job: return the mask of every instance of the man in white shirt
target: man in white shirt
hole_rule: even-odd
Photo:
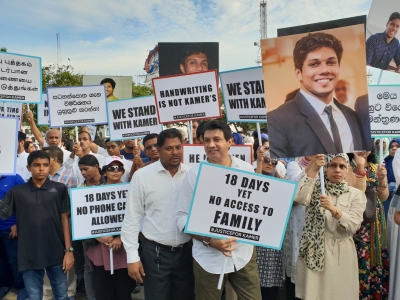
[[[27,166],[27,159],[29,155],[25,150],[24,147],[25,140],[26,138],[26,134],[22,132],[18,131],[18,145],[16,163],[16,173],[22,177],[25,182],[26,182],[30,179],[31,175],[30,171],[28,171]]]
[[[254,246],[248,244],[236,243],[237,238],[228,238],[224,240],[195,235],[191,235],[193,238],[193,268],[195,279],[195,286],[196,300],[217,300],[221,299],[222,291],[217,289],[218,282],[224,259],[224,255],[230,258],[227,262],[225,271],[226,275],[224,280],[228,280],[238,296],[239,299],[244,299],[261,300],[261,295],[259,278],[256,260],[256,252]],[[254,172],[253,167],[248,163],[236,158],[228,153],[231,143],[231,129],[225,122],[218,120],[214,120],[206,123],[203,130],[204,147],[208,158],[208,162],[224,166],[245,170],[250,172]],[[186,223],[199,167],[197,166],[189,171],[184,180],[179,196],[176,215],[176,220],[179,230],[183,232]]]
[[[127,254],[128,270],[130,276],[135,280],[145,285],[145,300],[167,300],[172,299],[190,300],[194,299],[194,286],[192,256],[192,242],[190,236],[178,230],[175,219],[175,208],[178,200],[178,196],[185,176],[190,167],[181,163],[183,153],[182,146],[182,135],[176,128],[163,130],[159,135],[157,141],[159,160],[135,172],[132,178],[130,188],[130,197],[126,204],[125,216],[121,232],[121,238]],[[141,224],[144,238],[139,250],[138,236]]]
[[[96,157],[99,163],[99,167],[102,168],[104,164],[104,156],[94,153],[89,149],[92,143],[90,133],[86,131],[81,131],[78,135],[79,142],[75,142],[73,149],[73,151],[68,158],[64,163],[65,167],[70,170],[77,176],[78,180],[78,185],[83,184],[85,180],[81,173],[78,165],[79,159],[88,154],[90,154]]]
[[[295,74],[300,83],[300,90],[293,99],[285,103],[279,107],[267,113],[269,136],[271,144],[271,157],[276,158],[296,157],[308,155],[345,153],[371,149],[371,143],[365,137],[370,136],[370,122],[364,124],[352,109],[340,103],[333,97],[335,88],[340,76],[340,63],[343,52],[342,44],[335,36],[321,32],[309,34],[297,41],[293,54],[295,69]]]

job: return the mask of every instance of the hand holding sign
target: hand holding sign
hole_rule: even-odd
[[[236,248],[236,242],[237,238],[229,238],[224,240],[212,238],[209,243],[210,243],[210,246],[222,252],[225,256],[229,257],[233,257],[232,256],[231,252],[235,250]]]

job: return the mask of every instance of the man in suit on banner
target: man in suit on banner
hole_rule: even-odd
[[[300,90],[296,95],[293,100],[289,101],[267,114],[267,119],[269,132],[271,157],[279,158],[286,157],[295,157],[318,154],[347,153],[360,150],[366,150],[370,148],[365,137],[369,135],[370,128],[368,123],[363,127],[356,113],[351,109],[339,103],[333,96],[335,87],[339,79],[340,63],[343,52],[342,42],[332,35],[324,33],[312,33],[296,42],[293,53],[295,68],[295,73],[300,82]]]

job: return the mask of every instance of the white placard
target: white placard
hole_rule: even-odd
[[[281,249],[296,189],[298,183],[249,172],[208,163],[201,162],[196,181],[190,209],[185,229],[186,233],[217,238],[226,237],[237,237],[240,242],[276,249]]]
[[[221,116],[219,101],[219,93],[218,88],[217,75],[215,70],[205,72],[181,75],[169,77],[160,77],[152,79],[155,99],[160,123],[168,123],[179,122],[198,119],[217,118]]]
[[[97,128],[96,126],[89,125],[87,126],[89,131],[89,132],[91,136],[91,140],[94,141],[95,139]]]
[[[48,106],[47,95],[46,94],[42,94],[42,103],[37,105],[37,120],[38,124],[36,125],[48,125],[50,124],[49,119],[49,113]]]
[[[18,118],[4,117],[0,117],[0,128],[3,129],[1,134],[0,143],[0,175],[16,175],[16,155],[18,147],[18,129],[20,122]]]
[[[202,161],[206,161],[207,157],[204,149],[204,145],[185,144],[183,147],[183,159],[182,163],[189,166],[193,167],[197,165]],[[229,148],[229,153],[237,158],[252,164],[252,145],[234,145]]]
[[[42,91],[42,75],[41,58],[39,57],[30,56],[0,51],[0,102],[38,103],[41,103],[42,99],[41,95]]]
[[[370,118],[371,130],[371,135],[374,137],[387,137],[400,136],[400,85],[370,85],[368,88],[368,96]],[[363,105],[361,101],[358,105]],[[368,105],[366,102],[364,105]]]
[[[23,112],[22,104],[18,103],[2,102],[4,103],[0,103],[0,115],[1,117],[5,117],[18,118],[21,123]],[[4,112],[4,104],[6,104],[6,109],[7,107],[6,115]]]
[[[264,82],[263,78],[262,67],[256,67],[252,68],[242,69],[224,72],[220,72],[221,85],[224,98],[224,102],[226,110],[226,117],[228,122],[266,122],[266,110],[264,96]]]
[[[143,137],[151,133],[159,133],[162,129],[162,125],[160,125],[158,121],[154,97],[152,94],[151,96],[139,97],[130,99],[115,101],[107,101],[107,111],[109,123],[110,140],[127,140],[135,138]]]
[[[129,182],[122,184],[112,184],[99,186],[80,188],[75,188],[70,190],[71,204],[72,238],[74,240],[86,239],[112,235],[119,235],[124,217],[126,201],[129,199]]]
[[[51,127],[65,127],[103,124],[107,124],[106,102],[105,85],[97,85],[95,86],[67,87],[55,87],[47,88],[47,96],[49,108],[49,118]]]

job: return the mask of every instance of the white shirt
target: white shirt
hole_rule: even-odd
[[[23,151],[22,153],[18,154],[17,153],[16,164],[16,173],[22,177],[25,181],[26,182],[30,179],[31,175],[27,168],[27,159],[29,155],[27,152]]]
[[[135,172],[130,183],[130,194],[129,201],[127,201],[124,219],[121,231],[121,238],[127,254],[127,262],[132,263],[140,260],[138,252],[138,236],[140,227],[142,223],[142,233],[148,239],[164,245],[177,246],[187,242],[192,238],[178,229],[175,218],[175,209],[177,204],[179,192],[182,187],[182,183],[190,167],[181,163],[178,170],[173,177],[163,166],[159,160]]]
[[[78,186],[84,183],[85,180],[80,171],[78,163],[80,158],[79,157],[75,155],[74,159],[72,159],[69,155],[67,160],[64,164],[64,166],[75,174],[78,179]],[[104,164],[104,158],[102,155],[94,153],[91,151],[87,154],[90,154],[96,157],[99,163],[99,168],[102,168]]]
[[[131,169],[133,164],[133,161],[128,161],[130,160],[125,159],[125,157],[121,155],[118,156],[122,159],[122,160],[124,164],[124,173],[122,177],[121,178],[121,182],[129,182],[129,178]],[[98,148],[97,153],[101,155],[105,158],[109,157],[110,156],[105,148],[98,146]]]
[[[209,273],[220,275],[225,256],[222,252],[214,248],[204,246],[200,241],[193,239],[192,257],[199,263],[201,267]],[[176,220],[179,230],[182,232],[186,224],[187,219],[198,171],[199,165],[190,170],[186,176],[180,192],[176,215]],[[225,273],[231,273],[241,269],[250,261],[253,251],[253,246],[248,244],[240,243],[236,243],[237,248],[231,253],[233,254],[232,258],[228,258],[226,266]],[[232,161],[231,168],[239,169],[251,172],[254,172],[253,167],[248,163],[234,157],[230,154]]]
[[[300,89],[300,91],[310,104],[315,110],[320,117],[331,137],[333,142],[333,136],[332,132],[328,114],[324,110],[326,106],[332,106],[332,114],[335,121],[337,125],[342,145],[343,153],[349,153],[354,151],[353,136],[349,125],[346,118],[342,112],[335,104],[332,98],[331,102],[327,105],[323,102],[317,98],[307,93]]]

